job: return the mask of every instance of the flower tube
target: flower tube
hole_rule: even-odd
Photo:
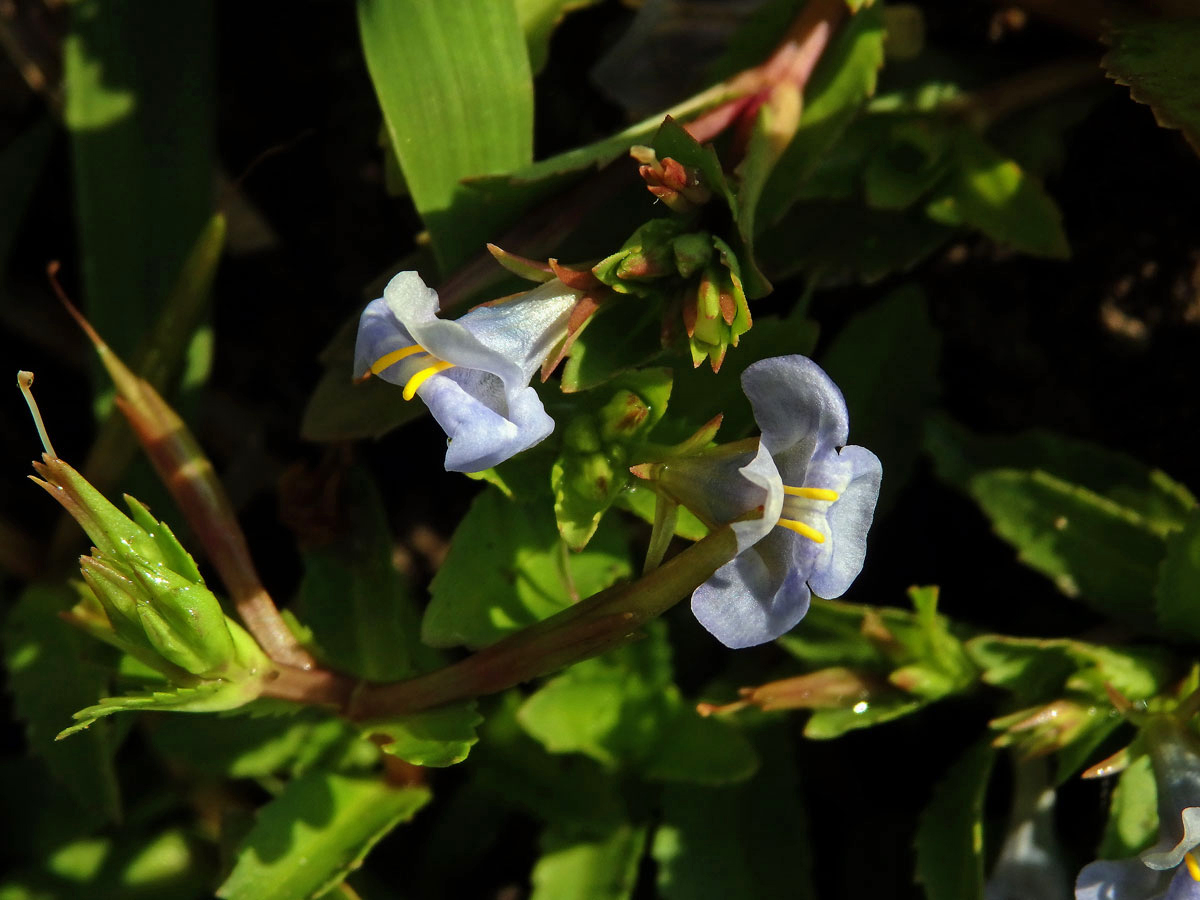
[[[565,335],[569,316],[581,294],[555,279],[514,298],[475,308],[458,320],[439,319],[437,292],[426,286],[415,271],[397,273],[386,287],[382,297],[369,303],[361,316],[355,352],[354,371],[356,378],[372,374],[402,387],[404,400],[419,395],[450,439],[444,465],[450,471],[476,472],[493,466],[542,441],[555,426],[529,382],[547,355]]]

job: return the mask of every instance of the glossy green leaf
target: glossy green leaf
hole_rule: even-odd
[[[1158,620],[1168,634],[1177,640],[1200,641],[1200,510],[1193,510],[1182,530],[1174,533],[1168,538],[1166,554],[1159,570],[1155,593]]]
[[[812,900],[817,896],[812,884],[812,860],[809,848],[804,796],[798,784],[795,751],[783,728],[759,728],[755,735],[755,745],[763,760],[763,767],[751,780],[732,786],[701,788],[689,785],[668,785],[663,791],[663,817],[653,839],[652,854],[658,866],[658,890],[663,900],[749,900],[771,897]]]
[[[482,646],[552,614],[630,574],[631,568],[626,543],[618,527],[601,528],[585,550],[575,554],[567,549],[558,532],[552,511],[546,503],[514,504],[496,490],[487,489],[478,495],[456,530],[449,554],[431,584],[431,599],[422,624],[422,639],[431,646]]]
[[[979,744],[970,749],[949,770],[944,778],[935,788],[932,799],[921,815],[915,845],[917,857],[916,878],[924,886],[928,900],[982,900],[984,880],[983,809],[984,797],[997,752],[988,744]]]
[[[355,467],[346,472],[337,501],[344,532],[330,536],[330,542],[304,551],[305,574],[300,590],[301,618],[311,628],[321,653],[333,667],[372,681],[397,680],[438,662],[419,642],[419,618],[405,581],[392,563],[392,544],[383,505],[367,472]]]
[[[932,254],[954,234],[954,229],[933,222],[922,214],[870,209],[859,202],[808,200],[796,203],[776,226],[763,233],[756,242],[756,252],[765,271],[773,278],[778,279],[801,272],[821,282],[839,282],[849,279],[871,283],[895,272],[907,271]]]
[[[533,870],[531,900],[626,900],[631,897],[637,880],[638,868],[646,841],[646,828],[624,825],[603,837],[582,837],[568,829],[551,827],[542,837],[542,853]]]
[[[1038,179],[998,152],[974,132],[964,127],[955,134],[947,181],[938,189],[926,208],[927,214],[938,223],[951,226],[962,224],[978,229],[998,242],[1030,254],[1053,258],[1066,258],[1070,252],[1061,220],[1061,213]]]
[[[1154,842],[1158,830],[1157,789],[1150,756],[1141,756],[1130,764],[1120,775],[1112,792],[1108,818],[1098,853],[1101,859],[1116,859],[1130,857],[1144,850]]]
[[[774,167],[758,202],[755,219],[758,231],[766,231],[779,221],[796,200],[804,182],[825,155],[833,149],[837,140],[875,90],[878,71],[884,60],[883,3],[876,3],[860,10],[840,28],[821,58],[804,92],[800,125],[794,137]]]
[[[417,209],[429,230],[442,272],[449,272],[484,245],[508,210],[487,207],[458,183],[466,177],[506,173],[532,162],[533,113],[532,77],[522,28],[513,3],[473,0],[449,3],[430,0],[358,0],[359,25],[367,66],[379,100],[390,141]]]
[[[857,317],[840,333],[820,361],[845,396],[850,415],[852,443],[869,448],[887,463],[880,500],[881,512],[887,509],[907,482],[921,450],[921,434],[911,423],[922,421],[938,394],[937,372],[940,353],[940,338],[929,317],[925,300],[919,289],[908,287],[895,292]]]
[[[357,868],[373,846],[395,826],[412,818],[430,799],[430,792],[425,787],[395,787],[378,778],[352,777],[316,771],[289,782],[283,792],[260,810],[257,821],[239,849],[233,870],[216,894],[225,900],[304,900],[320,896]]]
[[[745,738],[720,720],[700,717],[672,683],[670,653],[663,622],[649,623],[646,639],[577,664],[548,683],[527,700],[517,715],[524,729],[553,753],[583,753],[607,767],[636,770],[649,779],[710,784],[735,783],[751,776],[757,767],[757,758]]]
[[[1100,61],[1108,76],[1120,84],[1128,86],[1133,100],[1150,106],[1159,124],[1164,127],[1180,129],[1193,148],[1200,154],[1200,62],[1195,51],[1200,41],[1200,24],[1194,19],[1134,22],[1116,25],[1103,36],[1112,49]]]
[[[54,776],[81,805],[101,812],[108,819],[120,817],[120,802],[113,764],[115,733],[106,723],[71,741],[61,742],[54,739],[79,708],[93,704],[108,690],[109,674],[89,657],[100,648],[92,640],[57,617],[78,599],[66,586],[33,585],[23,594],[6,619],[4,646],[9,688],[14,697],[17,716],[25,722],[27,739],[33,752],[45,761]]]
[[[200,0],[161,4],[116,4],[85,0],[69,5],[70,30],[63,45],[64,117],[71,138],[75,193],[83,264],[84,296],[90,321],[118,354],[129,358],[153,323],[157,311],[212,210],[213,146],[213,28],[211,3]]]
[[[361,724],[362,733],[380,744],[384,752],[398,757],[414,765],[430,767],[447,767],[462,762],[478,739],[476,727],[482,720],[473,701],[388,719],[368,721]]]

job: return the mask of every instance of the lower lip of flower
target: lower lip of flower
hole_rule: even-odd
[[[421,385],[432,376],[454,366],[454,364],[446,361],[437,359],[420,345],[415,344],[391,352],[381,357],[371,365],[370,370],[372,374],[379,375],[388,368],[403,360],[412,356],[424,354],[434,360],[432,365],[419,369],[409,377],[403,388],[402,395],[404,400],[411,400]]]
[[[783,490],[785,495],[806,500],[832,503],[839,498],[838,492],[829,489],[808,487],[795,487],[784,485]],[[819,530],[796,518],[790,518],[780,517],[776,524],[792,531],[816,543],[821,544],[825,542],[826,536]]]
[[[1194,881],[1200,882],[1200,864],[1192,852],[1188,851],[1184,856],[1184,861],[1190,874]]]

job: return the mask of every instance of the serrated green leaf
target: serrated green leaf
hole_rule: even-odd
[[[875,90],[878,71],[884,60],[883,3],[876,3],[860,10],[840,28],[821,58],[804,92],[800,124],[795,136],[773,169],[759,200],[755,217],[758,232],[767,232],[779,221],[796,200],[803,184]]]
[[[637,880],[638,867],[646,842],[646,827],[623,825],[602,838],[582,837],[568,829],[551,827],[542,837],[542,853],[533,870],[531,900],[626,900],[631,897]]]
[[[947,152],[951,143],[951,134],[937,119],[905,117],[876,117],[885,120],[892,119],[886,138],[870,157],[862,171],[865,199],[871,207],[886,210],[902,210],[911,206],[938,182],[945,168]]]
[[[936,787],[931,801],[920,816],[915,846],[917,856],[916,877],[923,884],[929,900],[982,900],[984,880],[983,811],[984,797],[997,752],[987,743],[976,745],[955,763]]]
[[[632,573],[628,549],[618,526],[600,528],[586,550],[576,554],[568,551],[557,530],[553,514],[545,504],[514,505],[497,490],[488,489],[479,494],[457,528],[448,555],[431,584],[431,600],[422,623],[422,639],[432,646],[445,647],[463,644],[470,647],[484,646],[522,627],[544,618]]]
[[[898,692],[892,695],[874,698],[869,702],[864,701],[849,709],[818,709],[813,712],[804,728],[804,737],[814,740],[824,740],[836,738],[851,731],[882,724],[918,711],[926,702],[922,700],[915,700]]]
[[[594,534],[604,514],[632,479],[628,467],[639,458],[639,450],[645,443],[649,434],[666,412],[672,385],[672,370],[665,368],[651,368],[622,373],[606,384],[589,392],[572,403],[571,418],[562,430],[562,451],[551,468],[550,481],[555,498],[554,509],[560,534],[571,550],[582,550]]]
[[[888,466],[880,498],[880,512],[885,511],[905,486],[921,450],[921,433],[908,425],[922,420],[938,394],[937,374],[941,341],[929,318],[925,298],[917,288],[901,288],[859,315],[840,333],[822,359],[823,366],[843,392],[849,409],[852,442],[873,450]]]
[[[261,678],[249,678],[241,682],[207,681],[191,687],[174,687],[168,690],[155,691],[104,698],[98,703],[76,712],[73,716],[78,722],[57,734],[56,741],[68,738],[88,728],[100,719],[119,712],[147,711],[154,710],[200,713],[225,711],[246,705],[258,697],[261,687]]]
[[[282,774],[299,775],[318,765],[331,770],[364,769],[378,759],[379,751],[376,745],[362,739],[356,729],[348,723],[311,710],[299,710],[292,716],[162,716],[146,729],[150,741],[158,753],[183,769],[212,777],[259,778]]]
[[[663,900],[736,900],[772,897],[813,900],[816,896],[811,880],[812,863],[804,814],[805,802],[798,783],[795,751],[784,727],[757,728],[754,743],[764,765],[753,779],[734,786],[701,789],[693,786],[669,785],[663,790],[663,819],[655,833],[651,852],[658,866],[658,889]]]
[[[1011,436],[977,436],[942,416],[929,421],[926,430],[926,446],[933,457],[938,475],[963,490],[968,490],[972,478],[981,472],[996,469],[1037,469],[1065,481],[1080,485],[1138,514],[1150,524],[1155,532],[1165,536],[1182,527],[1197,503],[1189,490],[1159,470],[1153,469],[1124,454],[1093,444],[1044,431],[1034,430]]]
[[[1059,690],[1074,667],[1072,659],[1063,642],[1041,640],[1033,638],[1015,638],[998,635],[982,635],[967,642],[966,649],[972,659],[982,670],[981,678],[986,683],[1007,689],[1020,698],[1018,702],[1031,702],[1035,699],[1047,697],[1053,692]]]
[[[212,874],[208,856],[182,828],[170,828],[154,833],[137,833],[127,825],[118,837],[97,835],[81,837],[60,844],[35,865],[19,872],[8,872],[0,885],[0,898],[7,900],[56,900],[67,897],[77,900],[105,900],[118,897],[122,900],[193,900],[210,895]]]
[[[305,574],[300,589],[301,618],[310,627],[324,658],[335,668],[372,681],[394,681],[437,664],[437,658],[419,643],[419,618],[405,582],[392,563],[392,543],[383,506],[369,475],[361,467],[346,471],[337,500],[346,529],[327,544],[304,551]]]
[[[982,635],[967,642],[966,649],[972,660],[984,670],[982,677],[985,682],[1003,687],[1021,696],[1038,696],[1045,698],[1065,687],[1087,693],[1099,701],[1107,701],[1106,683],[1133,700],[1149,699],[1163,689],[1170,679],[1171,668],[1169,654],[1156,647],[1109,647],[1066,638],[1058,639],[1021,638],[999,635]]]
[[[481,740],[472,757],[470,773],[476,784],[492,798],[493,803],[513,808],[544,822],[571,826],[578,834],[607,835],[627,820],[628,815],[616,776],[591,759],[580,755],[551,754],[538,742],[529,736],[516,720],[524,695],[518,690],[511,690],[486,707],[487,716],[480,730]]]
[[[1090,491],[1040,471],[998,470],[973,477],[970,491],[1001,537],[1017,548],[1019,560],[1050,578],[1064,594],[1088,600],[1101,612],[1142,628],[1153,625],[1152,598],[1159,564],[1165,553],[1165,542],[1145,519],[1135,512]]]
[[[1158,621],[1170,636],[1180,640],[1193,641],[1200,640],[1200,510],[1192,510],[1183,529],[1174,533],[1167,539],[1166,554],[1159,569],[1155,592],[1156,608]]]
[[[1159,566],[1166,553],[1166,538],[1182,524],[1195,502],[1190,493],[1160,473],[1143,467],[1123,456],[1049,435],[1033,433],[1012,439],[978,439],[943,421],[934,421],[927,431],[926,444],[942,477],[962,487],[980,504],[998,534],[1017,548],[1020,560],[1046,575],[1067,595],[1082,597],[1100,611],[1144,630],[1153,627],[1152,602]],[[1015,467],[1025,464],[1037,467],[1030,470]]]
[[[1133,856],[1144,850],[1154,842],[1158,832],[1157,788],[1150,757],[1142,756],[1135,760],[1122,772],[1112,793],[1108,817],[1098,853],[1101,859],[1117,859]]]
[[[578,664],[547,683],[524,703],[517,715],[523,728],[553,753],[582,753],[611,768],[634,769],[648,779],[713,784],[743,781],[757,769],[757,759],[745,737],[717,719],[703,719],[683,699],[671,680],[670,648],[665,639],[665,624],[656,621],[647,626],[647,638]]]
[[[460,187],[459,182],[469,176],[500,174],[529,164],[532,160],[533,89],[524,33],[513,4],[478,0],[444,3],[433,0],[358,0],[359,26],[368,69],[378,97],[392,146],[417,209],[427,226],[442,272],[450,272],[484,244],[509,211],[479,203],[476,194]]]
[[[70,607],[77,597],[68,587],[36,584],[27,589],[7,616],[4,641],[5,659],[17,716],[25,722],[27,739],[33,752],[45,761],[52,774],[82,806],[99,811],[111,821],[120,817],[120,800],[113,765],[115,738],[112,728],[100,727],[70,742],[57,742],[54,738],[78,708],[95,703],[108,689],[109,676],[101,665],[90,663],[89,654],[98,648],[86,636],[62,622],[57,615]]]
[[[216,894],[225,900],[298,900],[317,897],[340,882],[360,864],[372,847],[395,826],[412,818],[430,799],[430,792],[425,787],[395,787],[377,778],[353,777],[316,771],[289,782],[282,793],[259,811],[257,822],[240,846],[233,870]]]
[[[1112,48],[1100,62],[1107,75],[1118,83],[1129,87],[1133,100],[1150,106],[1159,124],[1164,127],[1180,129],[1195,151],[1200,154],[1200,64],[1195,51],[1200,41],[1200,23],[1193,19],[1135,22],[1114,26],[1103,37]]]
[[[927,215],[944,226],[964,224],[978,229],[996,241],[1032,255],[1063,259],[1069,256],[1070,250],[1061,220],[1061,213],[1038,179],[998,152],[973,131],[964,126],[956,133],[947,165],[949,170],[946,182],[936,191],[926,208]]]
[[[212,5],[201,2],[121,5],[85,0],[70,5],[70,30],[63,45],[64,118],[71,138],[76,202],[83,262],[84,292],[90,320],[118,355],[130,357],[154,321],[156,312],[212,210],[213,143],[212,138],[213,48]]]
[[[472,701],[389,719],[368,721],[361,724],[362,733],[380,743],[383,751],[400,758],[414,765],[430,767],[448,767],[466,759],[472,746],[478,741],[476,726],[483,720],[477,710],[476,704]]]

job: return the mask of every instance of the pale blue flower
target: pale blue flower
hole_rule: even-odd
[[[746,368],[741,382],[762,433],[757,450],[737,448],[707,455],[697,475],[705,497],[700,514],[712,522],[732,522],[740,553],[694,592],[690,605],[699,622],[729,648],[742,648],[768,642],[793,628],[807,612],[812,592],[825,599],[841,597],[862,570],[867,538],[878,496],[882,472],[879,459],[864,447],[844,446],[848,436],[848,412],[841,391],[815,362],[797,355],[762,360]]]
[[[358,378],[371,373],[402,387],[405,400],[419,395],[450,439],[444,466],[450,471],[475,472],[491,467],[545,439],[555,426],[529,381],[555,345],[565,337],[568,318],[581,294],[555,279],[515,298],[476,308],[457,320],[439,319],[437,292],[427,287],[415,271],[397,273],[385,288],[383,296],[367,305],[360,319],[353,372]]]
[[[1075,887],[1075,900],[1200,900],[1200,862],[1193,851],[1200,843],[1200,759],[1194,738],[1172,720],[1163,717],[1150,723],[1145,731],[1155,775],[1159,816],[1159,841],[1137,857],[1120,860],[1099,860],[1086,865],[1078,876]]]

